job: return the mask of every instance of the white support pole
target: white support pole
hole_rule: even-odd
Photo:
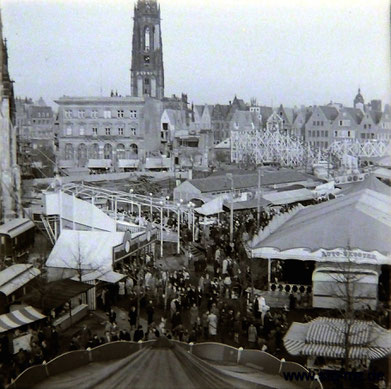
[[[75,195],[73,192],[72,197],[72,228],[73,230],[77,229],[75,227]]]
[[[268,258],[268,290],[270,290],[271,276],[271,258]]]
[[[163,205],[161,208],[161,228],[160,245],[160,255],[162,259],[163,257]]]
[[[192,240],[194,244],[195,241],[195,213],[193,209],[192,214]]]
[[[181,220],[179,219],[181,219],[180,212],[180,208],[178,205],[178,230],[177,234],[178,232],[177,239],[178,239],[177,244],[177,254],[180,254],[180,224]]]

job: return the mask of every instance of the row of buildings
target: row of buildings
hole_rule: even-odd
[[[248,104],[236,96],[228,104],[202,105],[189,104],[187,95],[164,97],[164,72],[160,9],[156,1],[138,0],[134,9],[130,96],[121,96],[113,92],[107,97],[81,96],[62,96],[54,102],[59,106],[57,113],[41,99],[37,103],[28,98],[16,100],[15,119],[20,167],[25,178],[35,174],[51,176],[55,170],[68,172],[91,172],[126,171],[138,169],[172,171],[193,168],[207,169],[220,161],[231,162],[231,135],[234,131],[243,132],[263,129],[271,122],[278,121],[284,132],[306,142],[313,148],[326,149],[335,141],[344,139],[373,140],[389,140],[391,133],[391,110],[389,106],[382,107],[381,101],[373,100],[367,105],[359,89],[351,108],[332,102],[327,105],[296,108],[261,106],[253,98]]]

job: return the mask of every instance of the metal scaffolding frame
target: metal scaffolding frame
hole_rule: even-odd
[[[266,129],[235,131],[231,131],[231,162],[236,163],[252,163],[257,165],[275,163],[287,167],[306,167],[323,160],[327,160],[331,156],[335,159],[342,161],[344,156],[352,156],[357,158],[364,157],[379,157],[391,155],[391,142],[389,141],[372,139],[361,142],[355,139],[348,139],[340,141],[335,141],[327,148],[316,148],[308,143],[302,141],[293,136],[287,134],[282,128],[282,122],[275,120],[267,123]]]

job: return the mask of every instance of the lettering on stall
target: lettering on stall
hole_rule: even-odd
[[[375,254],[358,251],[344,250],[343,251],[339,250],[330,250],[332,251],[321,250],[321,253],[322,257],[330,257],[334,258],[341,257],[360,259],[366,259],[377,260],[377,256]]]

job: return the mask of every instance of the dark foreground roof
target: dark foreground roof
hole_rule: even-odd
[[[241,350],[219,343],[206,343],[191,345],[175,341],[169,341],[164,337],[157,340],[139,343],[121,341],[108,343],[90,350],[68,352],[49,362],[46,366],[40,365],[34,366],[22,373],[10,387],[15,389],[26,387],[34,389],[69,389],[80,388],[108,389],[112,388],[167,389],[249,388],[253,389],[279,388],[292,389],[309,387],[302,382],[296,381],[286,381],[283,377],[283,372],[306,372],[307,370],[295,363],[282,361],[265,352],[253,350]],[[317,381],[313,381],[311,388],[319,389],[322,385]]]

